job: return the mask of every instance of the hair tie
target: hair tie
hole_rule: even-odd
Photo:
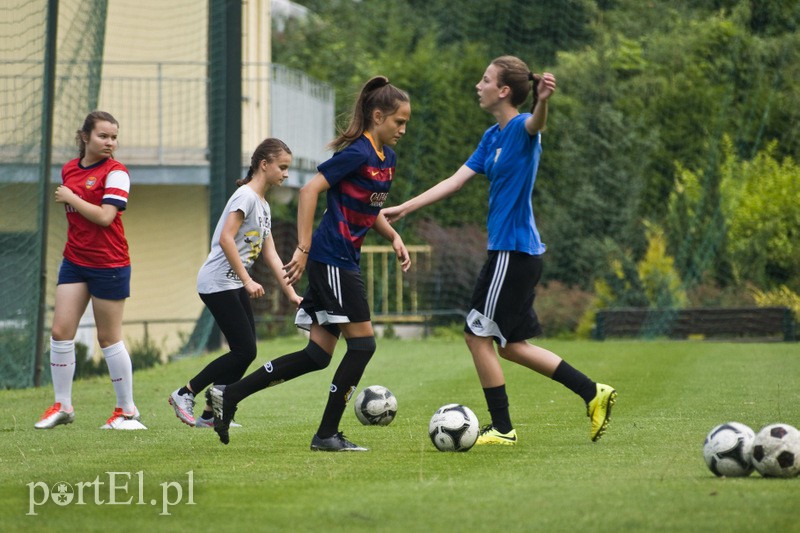
[[[530,81],[534,81],[535,79],[534,73],[530,72],[528,74],[528,80]]]

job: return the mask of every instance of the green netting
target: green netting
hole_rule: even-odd
[[[40,304],[56,273],[44,270],[45,254],[60,253],[63,240],[52,249],[46,223],[52,180],[59,173],[47,167],[41,148],[48,145],[45,110],[52,105],[53,152],[74,151],[73,138],[87,112],[96,106],[107,2],[74,0],[56,2],[20,0],[8,0],[0,6],[0,142],[0,306],[0,388],[21,387],[34,384],[37,362],[47,357],[36,358],[44,343],[36,333],[47,329],[41,327]],[[52,42],[56,63],[54,72],[46,72],[47,42]],[[54,82],[53,102],[47,102],[46,82],[51,77]],[[58,13],[57,23],[48,37],[48,13]]]

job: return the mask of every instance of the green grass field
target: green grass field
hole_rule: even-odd
[[[514,365],[506,365],[511,411],[520,439],[516,447],[477,447],[466,453],[438,453],[426,435],[431,413],[447,402],[469,405],[484,423],[489,418],[468,351],[460,339],[378,340],[378,349],[360,385],[383,384],[393,391],[400,401],[397,419],[388,427],[362,427],[349,407],[341,427],[350,439],[372,450],[359,454],[312,453],[308,447],[324,406],[332,367],[254,395],[241,404],[237,419],[244,427],[231,429],[231,445],[221,446],[213,430],[187,428],[176,419],[166,397],[214,357],[210,356],[182,360],[135,374],[135,398],[149,431],[127,432],[99,431],[115,402],[107,377],[75,382],[76,423],[49,431],[34,430],[33,422],[52,401],[52,388],[0,392],[0,531],[174,531],[181,530],[322,531],[438,531],[494,529],[505,531],[799,531],[800,479],[716,478],[707,470],[700,451],[706,432],[718,423],[736,419],[756,430],[775,421],[800,426],[800,345],[661,341],[541,342],[595,379],[612,384],[620,392],[608,434],[596,444],[588,439],[589,423],[581,400],[559,384]],[[301,337],[264,341],[255,365],[305,344]],[[44,492],[61,481],[73,487],[73,502],[60,506]],[[77,505],[77,485],[83,484],[83,505]]]

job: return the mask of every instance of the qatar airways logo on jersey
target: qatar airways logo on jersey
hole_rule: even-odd
[[[382,207],[388,197],[388,193],[384,192],[375,192],[370,195],[370,207]]]

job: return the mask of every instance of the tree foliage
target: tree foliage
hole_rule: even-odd
[[[797,237],[796,165],[800,146],[800,1],[694,0],[688,2],[608,0],[453,2],[442,0],[310,0],[301,2],[314,14],[304,20],[291,20],[273,37],[274,60],[302,70],[336,87],[337,113],[344,116],[363,81],[380,73],[412,95],[412,116],[406,137],[398,144],[398,174],[389,203],[400,203],[453,173],[469,156],[493,118],[477,107],[474,87],[488,61],[506,52],[524,58],[535,72],[554,71],[560,85],[551,103],[542,159],[534,195],[534,210],[549,254],[544,278],[591,289],[599,279],[609,286],[620,272],[638,279],[635,266],[652,250],[644,220],[664,228],[664,257],[673,257],[676,274],[687,291],[708,278],[720,287],[751,282],[765,289],[785,282],[796,291]],[[478,176],[459,194],[401,222],[405,237],[413,239],[413,225],[428,216],[443,226],[485,225],[487,186]],[[647,299],[638,281],[633,282],[632,300]],[[752,191],[732,202],[732,189]],[[614,269],[623,255],[631,268]]]
[[[723,199],[723,211],[728,224],[727,248],[737,280],[749,280],[763,287],[772,288],[786,284],[797,292],[800,288],[800,274],[797,267],[800,262],[800,168],[791,157],[779,161],[774,158],[778,143],[773,142],[749,161],[742,161],[729,151],[723,169],[721,186]]]

